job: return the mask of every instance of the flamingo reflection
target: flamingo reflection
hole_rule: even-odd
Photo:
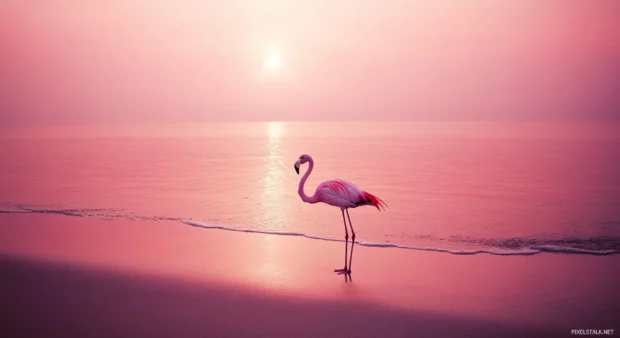
[[[348,245],[349,241],[345,239],[345,250],[344,265],[344,269],[335,269],[334,272],[335,272],[339,275],[345,274],[345,281],[352,281],[351,275],[352,269],[352,261],[354,245],[354,241],[352,239],[351,244],[351,251],[349,256],[348,253]],[[348,266],[347,263],[347,257],[348,259]]]

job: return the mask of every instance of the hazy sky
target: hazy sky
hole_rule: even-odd
[[[8,0],[0,2],[0,117],[3,123],[176,123],[217,120],[384,119],[595,118],[620,118],[620,0],[374,0],[219,0],[162,1],[158,0]]]

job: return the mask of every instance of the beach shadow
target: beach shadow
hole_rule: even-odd
[[[134,338],[197,337],[348,337],[489,337],[567,337],[570,331],[503,323],[483,318],[445,313],[422,309],[414,310],[347,297],[313,299],[295,296],[286,292],[260,292],[253,286],[188,281],[173,275],[167,276],[134,274],[123,271],[62,263],[22,259],[0,255],[0,280],[3,286],[0,295],[0,337],[44,337],[48,338],[83,337],[130,337]]]
[[[351,278],[352,268],[352,262],[354,246],[354,242],[352,239],[351,243],[351,247],[350,256],[348,253],[348,245],[349,243],[348,238],[345,242],[344,268],[342,269],[335,269],[334,272],[335,272],[339,275],[344,275],[345,279],[345,282],[352,282],[352,276]],[[348,263],[347,261],[348,258]]]

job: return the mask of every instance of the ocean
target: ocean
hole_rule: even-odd
[[[350,215],[360,245],[393,247],[461,254],[532,255],[543,252],[604,255],[620,253],[620,124],[613,122],[496,121],[490,122],[407,121],[403,122],[297,122],[223,123],[152,126],[143,125],[2,127],[0,135],[0,213],[64,214],[68,217],[166,221],[179,227],[197,226],[209,231],[247,231],[307,237],[311,239],[345,241],[341,211],[327,204],[303,204],[296,191],[307,164],[296,174],[292,166],[301,154],[311,154],[316,166],[304,189],[309,196],[322,181],[339,178],[348,180],[385,201],[389,207],[383,212],[368,206],[352,209]]]

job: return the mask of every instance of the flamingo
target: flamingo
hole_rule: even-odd
[[[345,265],[344,269],[334,270],[337,272],[350,274],[353,246],[356,237],[349,214],[349,209],[364,206],[375,206],[379,211],[384,210],[387,205],[382,199],[372,194],[362,190],[354,184],[345,180],[339,179],[325,181],[318,186],[313,196],[307,196],[304,191],[304,186],[314,167],[314,160],[309,154],[302,154],[293,166],[298,175],[299,169],[301,165],[309,162],[309,168],[302,177],[299,184],[298,192],[303,202],[313,204],[321,202],[340,208],[342,215],[344,224],[346,245],[345,250]],[[349,223],[352,235],[352,244],[351,257],[348,269],[346,260],[348,245],[348,240],[349,236],[345,216],[345,212]]]

